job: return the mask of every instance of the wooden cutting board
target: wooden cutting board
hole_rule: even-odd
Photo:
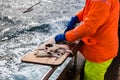
[[[70,53],[69,52],[65,52],[65,54],[64,54],[60,57],[56,58],[58,57],[35,57],[37,56],[33,54],[35,54],[34,51],[33,49],[33,51],[25,54],[21,60],[21,61],[25,62],[34,63],[48,65],[54,65],[55,66],[56,65],[57,66],[62,64],[69,55]],[[48,43],[50,43],[55,44],[54,39],[51,39],[47,41],[43,44],[38,47],[37,49],[41,48],[44,44]],[[64,46],[68,48],[65,49],[69,49],[67,45]]]

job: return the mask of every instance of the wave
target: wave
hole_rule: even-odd
[[[36,26],[35,26],[25,31],[31,32],[35,32],[33,31],[37,32],[41,32],[45,33],[43,32],[48,33],[49,32],[51,28],[50,24],[41,24],[43,25],[38,26],[40,25]]]
[[[9,27],[11,28],[8,27],[4,29],[1,29],[0,32],[0,39],[1,43],[3,41],[9,40],[13,38],[18,37],[20,35],[28,34],[35,33],[41,33],[45,34],[54,33],[54,34],[59,32],[57,31],[63,30],[65,28],[67,21],[56,21],[58,22],[49,23],[45,23],[40,25],[32,26],[33,27],[29,26],[28,28],[23,28],[16,26],[18,27],[14,26],[16,27]]]
[[[0,41],[2,41],[9,40],[18,36],[22,34],[28,34],[32,32],[46,33],[49,33],[50,29],[50,25],[48,24],[43,24],[39,26],[34,26],[28,29],[22,29],[18,28],[20,29],[16,28],[6,28],[2,30],[1,29],[0,36]]]

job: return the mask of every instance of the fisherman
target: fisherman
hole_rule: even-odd
[[[72,17],[67,26],[64,32],[55,36],[55,41],[58,42],[65,41],[70,42],[74,42],[77,40],[82,40],[83,42],[83,44],[79,50],[85,58],[86,60],[84,70],[84,80],[104,80],[104,76],[107,69],[111,63],[113,59],[113,58],[117,56],[118,48],[118,28],[119,10],[119,1],[117,0],[86,0],[86,3],[84,8],[73,17]],[[81,23],[77,25],[76,25],[77,23]]]

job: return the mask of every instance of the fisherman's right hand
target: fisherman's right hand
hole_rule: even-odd
[[[55,36],[55,41],[56,43],[61,42],[67,41],[66,40],[65,33],[62,33]]]
[[[67,27],[64,32],[65,34],[68,30],[69,31],[75,28],[76,23],[79,23],[79,20],[77,16],[73,16],[75,17],[72,17],[70,21],[68,22]]]

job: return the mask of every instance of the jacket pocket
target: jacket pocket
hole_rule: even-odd
[[[83,42],[87,45],[96,45],[97,41],[96,38],[90,37],[84,37],[86,38],[82,38]]]

